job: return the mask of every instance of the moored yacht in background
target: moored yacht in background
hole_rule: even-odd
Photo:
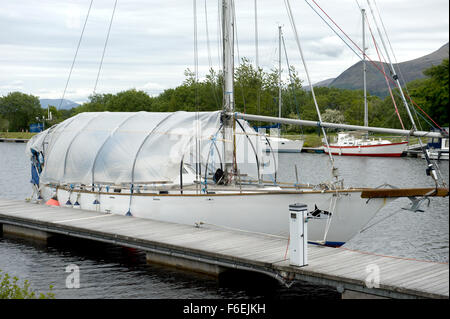
[[[367,132],[361,132],[355,131],[353,132],[339,132],[337,135],[337,139],[336,143],[330,143],[329,147],[329,151],[334,155],[361,156],[388,157],[400,157],[407,148],[409,142],[405,141],[394,143],[388,140],[384,140],[380,138],[376,139],[367,137]],[[328,154],[328,148],[324,146],[324,152]]]

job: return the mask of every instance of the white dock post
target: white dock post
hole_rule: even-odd
[[[290,217],[290,240],[289,244],[290,260],[290,265],[299,266],[304,266],[308,264],[307,255],[307,205],[300,203],[297,203],[289,205]]]

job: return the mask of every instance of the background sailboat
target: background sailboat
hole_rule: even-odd
[[[326,146],[324,149],[325,153],[331,152],[334,155],[361,156],[384,157],[400,157],[407,148],[408,141],[403,141],[395,143],[389,140],[381,139],[369,138],[367,130],[366,131],[339,132],[334,143],[329,143],[329,150]],[[364,126],[369,127],[366,82],[366,61],[365,26],[365,9],[361,9],[362,21],[362,29],[363,71],[364,108]]]

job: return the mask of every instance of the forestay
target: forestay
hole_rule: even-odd
[[[221,112],[186,112],[181,111],[172,113],[140,112],[135,113],[125,112],[93,112],[81,113],[58,124],[32,138],[27,145],[27,154],[31,155],[31,149],[41,153],[44,157],[45,164],[39,180],[44,183],[93,185],[98,184],[145,184],[159,182],[179,183],[181,165],[194,167],[197,162],[201,163],[203,180],[207,169],[206,176],[210,176],[223,165],[223,143],[233,143],[233,141],[223,141],[222,134]],[[236,164],[241,174],[247,174],[247,179],[258,179],[258,163],[267,162],[269,157],[263,153],[262,141],[253,128],[243,119],[235,124]],[[201,154],[198,162],[196,154]]]

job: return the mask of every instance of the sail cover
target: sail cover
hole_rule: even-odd
[[[236,164],[241,174],[246,174],[248,179],[255,180],[261,172],[262,163],[267,163],[271,161],[265,153],[262,139],[246,121],[240,120],[235,126],[235,141],[224,141],[222,136],[221,112],[180,112],[91,112],[81,113],[58,124],[36,135],[28,142],[26,152],[31,156],[31,149],[44,155],[44,168],[39,179],[44,183],[93,185],[98,184],[142,184],[162,182],[178,182],[182,164],[195,167],[196,163],[201,163],[202,171],[202,178],[213,175],[216,169],[223,165],[223,143],[236,143]]]

